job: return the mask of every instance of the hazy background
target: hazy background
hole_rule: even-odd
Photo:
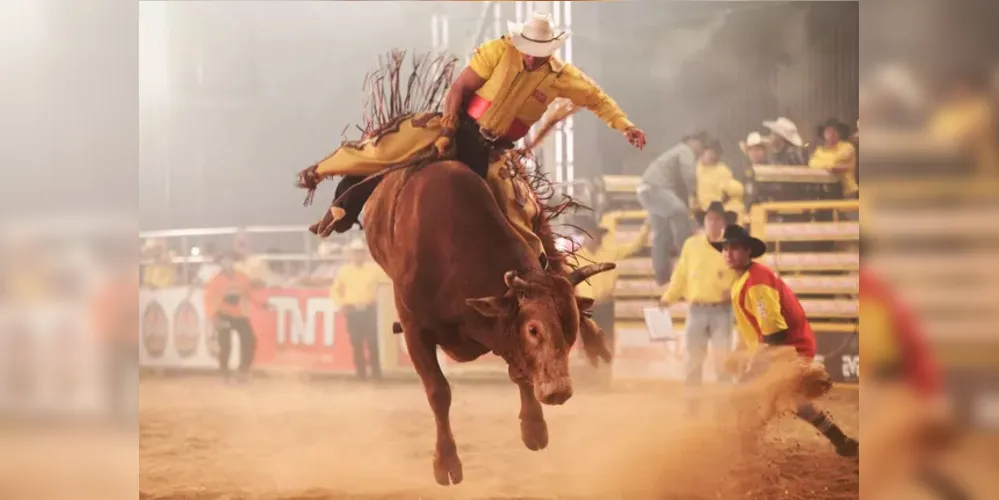
[[[432,16],[448,18],[447,50],[462,58],[470,53],[483,10],[481,2],[146,2],[140,4],[141,97],[140,215],[143,229],[230,225],[308,223],[313,214],[300,209],[301,193],[290,187],[295,173],[325,156],[340,143],[340,133],[359,119],[361,82],[381,54],[393,48],[423,50],[432,48]],[[650,136],[645,152],[635,151],[594,117],[583,112],[575,125],[576,178],[620,173],[639,174],[651,160],[695,127],[717,134],[734,160],[738,154],[735,144],[764,120],[790,115],[804,131],[832,115],[850,124],[857,119],[858,9],[856,2],[575,2],[571,8],[572,61],[594,78]],[[505,34],[507,25],[487,19],[485,36]],[[514,20],[514,2],[497,2],[503,16]]]
[[[452,50],[460,54],[480,6],[462,3],[173,2],[157,7],[110,0],[5,0],[0,3],[0,209],[2,243],[16,242],[26,227],[63,236],[72,243],[95,236],[102,214],[118,217],[111,234],[131,242],[138,227],[151,228],[310,222],[315,213],[300,208],[301,194],[291,187],[293,174],[334,148],[344,127],[358,117],[360,79],[379,53],[394,47],[430,48],[430,14],[440,12],[450,16]],[[842,7],[791,2],[628,2],[574,4],[575,61],[601,83],[649,134],[649,151],[636,154],[591,117],[580,116],[577,126],[577,175],[639,171],[650,156],[671,145],[678,134],[692,127],[706,127],[731,144],[764,116],[792,115],[806,132],[815,121],[834,115],[849,123],[857,117],[855,92],[840,92],[833,100],[824,91],[859,66],[862,85],[872,82],[889,63],[910,67],[929,94],[951,63],[962,61],[994,74],[999,46],[995,2],[987,0],[865,0],[859,7],[860,33],[843,32],[836,16],[857,16],[857,3]],[[58,396],[47,411],[22,413],[5,406],[0,495],[24,498],[135,498],[138,464],[135,425],[109,430],[89,424],[80,427],[74,417],[95,413],[65,410]],[[4,341],[13,333],[6,321],[21,313],[74,318],[93,298],[88,288],[38,298],[31,309],[0,294]],[[973,442],[982,458],[995,458],[995,407],[996,358],[981,365],[972,381],[961,385],[979,399],[984,430]],[[30,358],[4,344],[4,370],[14,361],[43,374],[60,364],[44,350]],[[996,220],[986,218],[960,235],[981,248],[995,249]],[[957,223],[967,221],[968,212],[948,213],[955,200],[966,198],[959,193],[927,210]],[[966,348],[987,353],[997,345],[994,331],[967,340]],[[963,186],[993,186],[997,179],[943,171]],[[25,254],[0,255],[4,273],[25,265]],[[999,294],[994,279],[974,290],[977,298],[996,299]],[[726,9],[750,9],[754,20],[735,22],[721,13]],[[58,255],[45,257],[83,271],[93,268]],[[881,178],[887,183],[911,180],[904,170]],[[982,300],[969,313],[993,313],[995,308]],[[910,292],[935,291],[933,281],[909,287]],[[978,498],[992,498],[997,489],[980,489]],[[112,267],[128,268],[132,260],[123,256]],[[934,266],[917,258],[911,265]],[[80,378],[84,390],[95,382]],[[995,198],[980,201],[994,208]]]

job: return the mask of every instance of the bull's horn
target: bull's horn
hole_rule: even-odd
[[[615,269],[616,265],[613,263],[600,263],[596,264],[591,264],[576,269],[569,274],[567,278],[572,285],[575,286],[594,275],[607,271]]]
[[[507,271],[504,275],[504,280],[508,288],[513,289],[523,289],[529,286],[527,282],[518,276],[517,271]]]

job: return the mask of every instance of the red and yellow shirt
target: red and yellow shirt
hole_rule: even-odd
[[[941,383],[938,369],[932,357],[924,335],[919,327],[913,314],[898,301],[884,283],[869,271],[862,269],[859,276],[860,292],[860,350],[862,354],[860,364],[861,377],[866,373],[878,376],[897,376],[920,393],[933,396],[940,391]]]
[[[757,349],[765,337],[786,330],[787,334],[784,344],[793,346],[799,355],[810,358],[814,357],[816,352],[815,338],[801,304],[793,292],[771,269],[754,261],[745,273],[737,279],[732,288],[732,298],[737,326],[743,340],[750,349]]]
[[[546,64],[533,71],[526,70],[520,53],[506,36],[485,43],[478,48],[468,64],[469,68],[485,81],[470,100],[467,106],[468,113],[487,133],[513,141],[523,137],[535,123],[541,119],[550,104],[557,98],[567,98],[576,105],[590,110],[610,127],[622,131],[633,126],[619,106],[599,86],[573,65],[551,57]]]

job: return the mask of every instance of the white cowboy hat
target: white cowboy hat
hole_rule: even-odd
[[[555,31],[550,14],[535,13],[529,21],[522,23],[508,22],[509,35],[515,47],[523,54],[536,57],[549,57],[559,49],[572,34],[565,30]]]
[[[796,124],[792,121],[784,117],[780,117],[775,121],[764,121],[763,125],[776,134],[782,137],[792,144],[798,147],[803,147],[804,143],[797,128]]]
[[[749,147],[764,146],[765,142],[762,136],[759,132],[754,132],[750,133],[747,137],[746,142],[746,146]]]

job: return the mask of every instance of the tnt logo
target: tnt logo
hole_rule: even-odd
[[[842,373],[844,378],[855,378],[859,376],[859,355],[847,355],[842,357]]]

